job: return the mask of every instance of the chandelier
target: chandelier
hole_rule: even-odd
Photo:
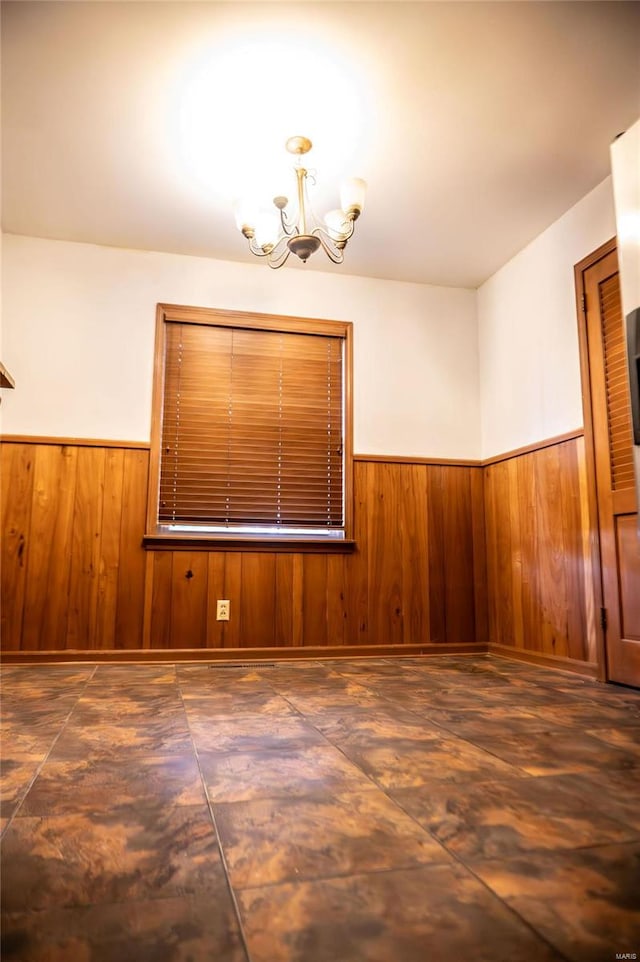
[[[258,257],[265,257],[270,267],[276,269],[284,265],[290,254],[295,253],[303,263],[321,247],[332,262],[338,264],[343,262],[346,244],[353,234],[356,221],[363,209],[366,189],[366,181],[354,177],[343,182],[340,193],[341,207],[330,211],[324,216],[324,225],[318,221],[310,205],[307,193],[307,181],[315,184],[314,172],[302,167],[302,157],[312,148],[312,142],[304,136],[293,136],[286,141],[286,150],[297,157],[294,169],[297,181],[297,210],[292,211],[288,208],[289,198],[277,195],[273,200],[273,209],[252,212],[242,200],[235,205],[235,215],[237,227],[247,239],[250,251]]]

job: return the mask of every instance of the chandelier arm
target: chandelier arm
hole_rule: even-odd
[[[344,257],[344,251],[335,247],[331,238],[322,228],[317,227],[312,231],[312,235],[317,237],[319,240],[323,249],[331,261],[336,264],[340,264],[343,263]]]
[[[286,216],[284,209],[280,209],[280,217],[282,229],[287,236],[294,236],[298,233],[297,226],[295,222],[289,222]]]
[[[284,265],[288,258],[291,252],[289,248],[285,247],[275,259],[271,255],[267,262],[270,268],[274,269],[278,269]],[[273,255],[273,250],[270,254]]]
[[[250,252],[256,256],[261,257],[267,257],[272,251],[265,251],[260,247],[256,244],[253,238],[248,238],[248,244]]]
[[[345,223],[348,223],[348,229],[346,233],[342,234],[340,241],[341,243],[346,244],[349,239],[353,236],[355,229],[355,219],[350,215],[346,215],[345,219]],[[328,232],[322,227],[318,227],[312,233],[320,232],[324,233],[332,243],[335,243]]]

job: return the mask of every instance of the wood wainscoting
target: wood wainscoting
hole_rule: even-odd
[[[522,659],[596,675],[602,662],[600,648],[601,640],[595,613],[593,559],[593,526],[590,516],[585,460],[584,439],[580,431],[485,462],[484,470],[490,650]]]
[[[7,661],[51,657],[55,651],[62,657],[230,657],[239,651],[263,656],[468,650],[486,650],[488,638],[483,480],[481,465],[357,458],[354,466],[355,552],[335,555],[238,551],[145,551],[143,545],[149,452],[145,447],[95,441],[13,438],[2,443],[2,647]],[[215,621],[216,599],[231,599],[231,621]]]
[[[6,661],[58,658],[213,658],[339,655],[402,654],[490,650],[508,656],[595,674],[602,662],[593,591],[593,525],[589,522],[583,432],[575,432],[483,463],[433,461],[357,456],[354,466],[356,550],[351,554],[313,554],[242,551],[144,550],[143,545],[149,449],[126,444],[58,439],[10,439],[1,445],[2,507],[2,647]],[[231,620],[227,623],[214,620],[217,598],[231,599]]]

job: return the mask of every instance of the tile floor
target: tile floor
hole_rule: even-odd
[[[444,658],[287,663],[273,667],[171,666],[32,666],[3,668],[3,959],[24,962],[473,962],[595,962],[640,956],[640,692],[589,682],[573,676],[495,658]]]

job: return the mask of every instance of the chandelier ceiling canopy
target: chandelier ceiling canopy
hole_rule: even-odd
[[[235,204],[235,215],[237,227],[247,239],[250,251],[256,256],[265,257],[270,267],[276,269],[284,265],[290,254],[294,253],[304,262],[321,247],[332,262],[338,264],[343,263],[345,246],[354,233],[355,222],[363,210],[366,191],[366,182],[358,177],[343,181],[340,192],[341,207],[329,211],[324,217],[323,223],[318,220],[309,202],[308,183],[315,184],[315,172],[302,166],[302,157],[311,150],[312,142],[305,136],[293,136],[286,141],[286,150],[297,158],[294,167],[297,184],[297,206],[292,207],[286,195],[273,197],[273,208],[260,210],[252,209],[244,200]]]

